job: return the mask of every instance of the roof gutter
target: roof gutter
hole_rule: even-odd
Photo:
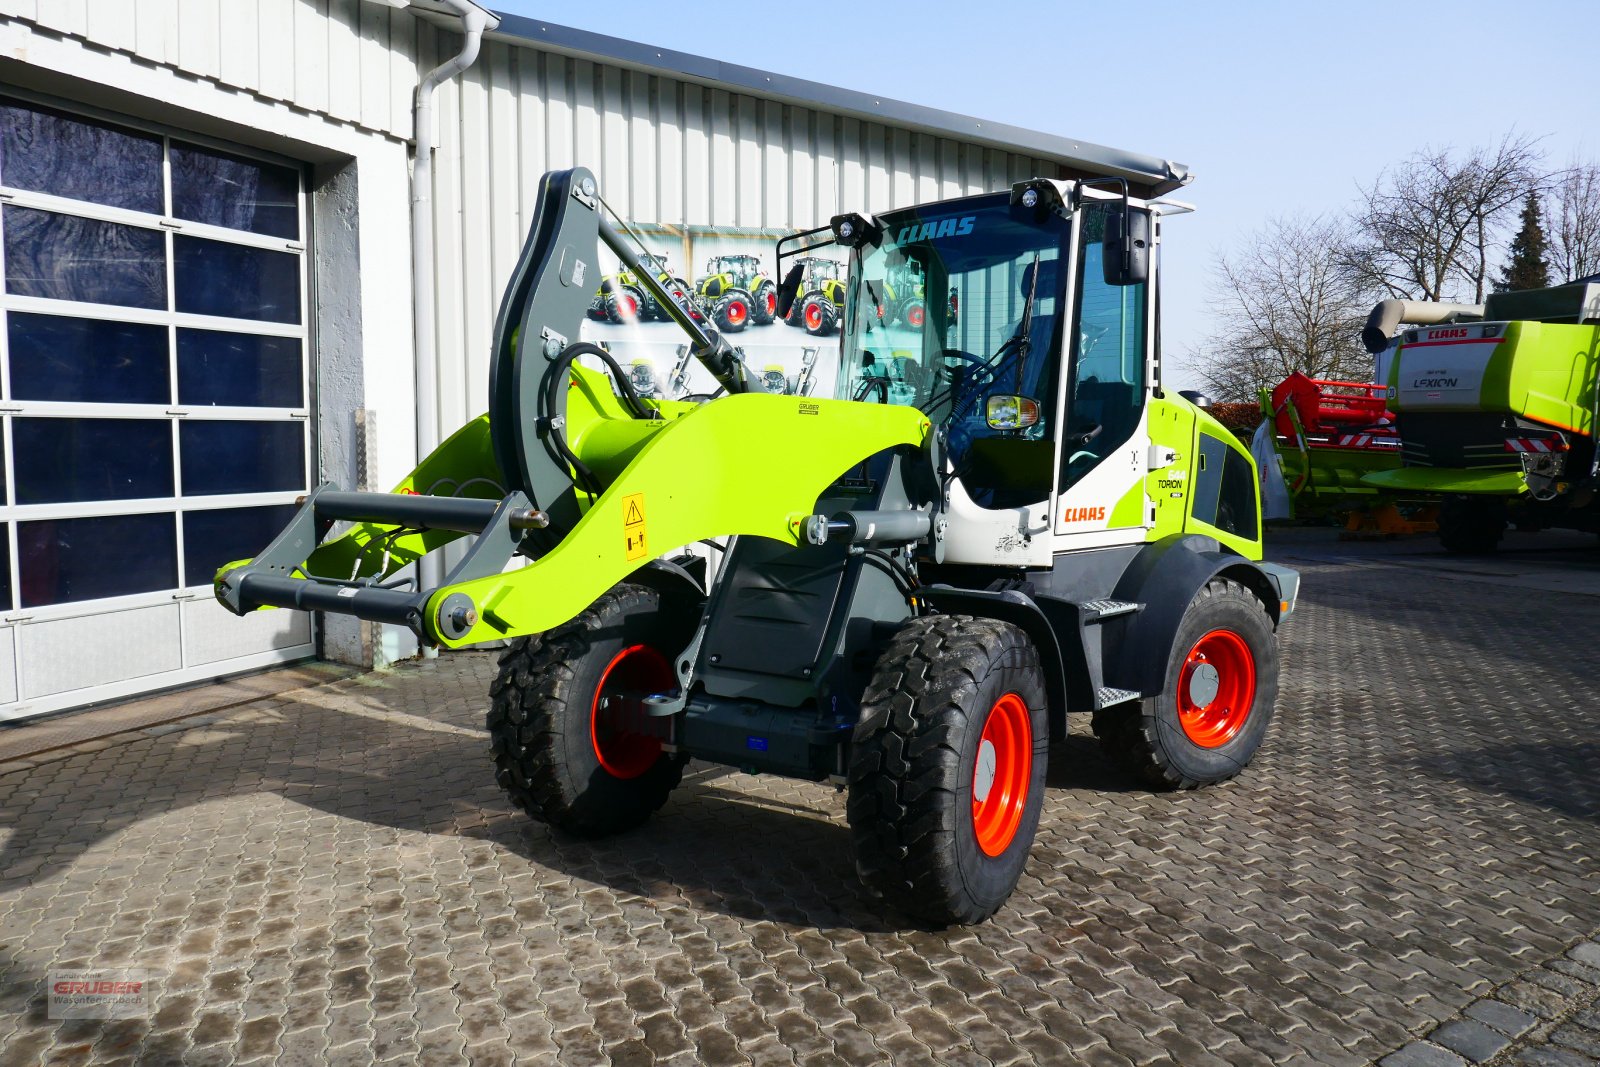
[[[1161,196],[1186,186],[1194,177],[1187,165],[1160,158],[993,122],[885,97],[851,90],[516,15],[503,15],[494,35],[497,40],[571,56],[623,65],[679,80],[732,90],[751,96],[842,115],[1055,161],[1068,167],[1091,174],[1125,178],[1149,197]]]

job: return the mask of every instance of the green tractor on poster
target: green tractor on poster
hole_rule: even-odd
[[[669,320],[669,316],[650,288],[641,283],[638,273],[624,266],[619,272],[605,277],[590,303],[587,314],[590,319],[618,324],[640,321]],[[692,315],[700,316],[692,301],[693,290],[686,280],[673,274],[666,257],[652,253],[646,253],[640,256],[640,266],[657,280],[671,298],[690,309]]]
[[[830,336],[837,330],[841,310],[845,305],[846,285],[841,276],[841,265],[833,260],[817,257],[801,257],[795,262],[801,271],[798,294],[783,319],[788,325],[802,327],[812,336]]]
[[[748,325],[767,325],[774,320],[777,300],[777,286],[774,280],[764,272],[759,257],[751,254],[731,254],[712,257],[707,263],[707,274],[698,280],[695,293],[720,331],[726,332],[740,332]]]

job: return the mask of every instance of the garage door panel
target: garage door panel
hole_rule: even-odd
[[[208,589],[218,565],[257,554],[282,529],[308,485],[311,443],[303,168],[201,137],[73,116],[8,94],[0,102],[0,447],[0,616],[19,621],[13,637],[0,625],[0,720],[38,714],[295,658],[310,652],[314,622],[301,613],[272,612],[237,620],[210,601]],[[13,640],[15,676],[5,675],[6,640]]]
[[[18,627],[21,658],[25,666],[23,698],[37,698],[119,681],[180,670],[182,663],[179,633],[179,607],[176,603],[78,617],[26,623]]]
[[[198,599],[184,603],[184,657],[187,666],[195,666],[243,657],[264,651],[311,644],[310,614],[301,611],[278,610],[257,611],[241,618],[232,615],[212,599]]]

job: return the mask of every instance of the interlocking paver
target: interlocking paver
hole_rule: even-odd
[[[1159,796],[1133,787],[1107,765],[1081,727],[1052,753],[1036,851],[1015,897],[988,925],[929,932],[873,903],[855,880],[841,796],[829,787],[697,767],[647,828],[597,843],[563,838],[514,811],[492,782],[481,723],[492,657],[464,653],[285,694],[164,730],[37,758],[0,775],[0,1061],[191,1063],[801,1063],[1366,1064],[1417,1044],[1457,1057],[1466,1034],[1516,1039],[1493,1063],[1590,1064],[1600,945],[1583,939],[1599,927],[1600,721],[1590,670],[1570,650],[1600,646],[1600,613],[1592,600],[1361,562],[1349,562],[1306,565],[1303,610],[1283,632],[1284,679],[1277,721],[1254,768],[1223,788]],[[150,971],[152,1016],[133,1026],[45,1019],[42,975],[52,967],[116,963]]]

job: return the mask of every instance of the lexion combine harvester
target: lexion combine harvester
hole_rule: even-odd
[[[730,344],[676,303],[604,216],[592,176],[581,168],[544,177],[534,223],[495,322],[488,413],[455,433],[389,495],[317,487],[285,531],[256,558],[220,570],[216,595],[239,614],[268,605],[330,611],[408,627],[424,642],[450,649],[508,637],[488,717],[498,781],[527,812],[574,834],[599,835],[637,826],[666,801],[689,757],[848,787],[847,814],[865,883],[892,904],[935,923],[982,921],[1015,887],[1040,819],[1048,742],[1065,736],[1068,713],[1086,712],[1111,755],[1155,787],[1188,789],[1239,773],[1263,741],[1278,690],[1275,628],[1296,599],[1295,572],[1262,563],[1255,465],[1226,428],[1160,386],[1152,255],[1165,203],[1133,197],[1119,180],[1029,181],[1004,191],[867,216],[842,215],[791,256],[833,243],[849,253],[836,400],[759,392]],[[576,338],[593,290],[598,237],[681,327],[726,394],[703,403],[640,399],[611,355]],[[930,291],[959,295],[959,326],[939,299],[915,326],[881,321],[882,284],[914,262]],[[464,534],[476,538],[438,588],[419,588],[402,568]],[[727,539],[717,568],[673,551],[706,539]],[[786,277],[777,313],[786,313],[801,279]]]
[[[1418,325],[1400,332],[1387,377],[1388,406],[1395,414],[1402,445],[1402,467],[1365,474],[1364,483],[1395,493],[1426,494],[1442,500],[1438,529],[1443,547],[1456,552],[1490,552],[1497,546],[1509,521],[1523,528],[1563,528],[1600,532],[1600,282],[1600,276],[1550,288],[1490,294],[1482,307],[1391,301],[1377,307],[1362,337],[1371,352],[1383,351],[1400,321]]]

